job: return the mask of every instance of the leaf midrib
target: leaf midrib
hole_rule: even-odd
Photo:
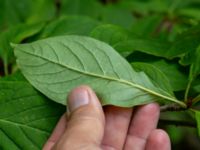
[[[148,89],[132,82],[126,81],[128,80],[113,78],[114,77],[104,76],[106,75],[102,76],[94,73],[88,72],[84,72],[75,68],[60,63],[58,59],[58,62],[51,60],[45,57],[39,56],[41,55],[36,55],[36,54],[25,51],[19,48],[19,45],[15,50],[17,49],[20,50],[25,53],[29,55],[34,55],[32,56],[38,57],[42,59],[50,62],[61,66],[73,71],[78,72],[82,74],[95,77],[104,79],[118,82],[129,85],[130,86],[137,88],[144,91],[148,93],[162,98],[168,100],[172,102],[174,102],[182,106],[182,107],[186,107],[185,103],[182,102],[174,98],[163,95],[156,92]]]

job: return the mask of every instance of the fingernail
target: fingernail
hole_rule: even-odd
[[[70,112],[71,112],[80,107],[84,105],[90,104],[89,103],[89,97],[87,89],[81,88],[82,87],[78,88],[77,88],[71,92],[69,97],[68,104],[68,108]]]

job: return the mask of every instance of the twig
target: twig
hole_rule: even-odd
[[[187,102],[188,98],[188,94],[193,80],[191,79],[190,79],[187,86],[184,97],[184,102]]]
[[[173,104],[167,104],[169,105],[164,105],[160,107],[160,111],[162,112],[169,111],[182,111],[187,109],[180,106],[181,105]]]
[[[7,75],[9,74],[8,70],[8,66],[6,62],[4,62],[4,74]]]

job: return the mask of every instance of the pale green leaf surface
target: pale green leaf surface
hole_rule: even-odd
[[[61,115],[64,111],[64,107],[47,100],[48,99],[40,94],[35,90],[33,88],[30,84],[26,82],[14,81],[0,81],[0,141],[0,148],[4,150],[20,150],[24,149],[29,150],[41,150],[43,145],[46,141],[51,133],[56,123]]]
[[[66,93],[69,93],[76,86],[83,84],[91,86],[95,91],[101,100],[103,105],[110,104],[129,107],[132,106],[151,102],[163,99],[178,103],[184,107],[186,106],[181,102],[176,100],[174,96],[167,92],[155,86],[143,72],[135,72],[125,59],[118,54],[112,47],[104,43],[88,37],[70,35],[68,36],[63,36],[45,39],[28,44],[18,45],[15,49],[15,54],[17,58],[17,62],[23,73],[30,83],[44,94],[54,101],[65,104],[66,97]]]

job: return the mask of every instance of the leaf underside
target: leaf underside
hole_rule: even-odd
[[[21,69],[24,75],[32,85],[52,100],[62,104],[66,104],[66,98],[68,93],[74,88],[80,85],[88,85],[92,87],[100,99],[103,105],[111,104],[114,105],[128,107],[165,99],[172,102],[182,103],[177,100],[176,99],[171,92],[166,91],[154,85],[145,73],[134,71],[127,61],[118,54],[113,48],[106,44],[97,40],[87,37],[81,36],[70,35],[66,36],[61,36],[42,40],[27,44],[18,45],[15,49],[15,53],[18,65]]]

